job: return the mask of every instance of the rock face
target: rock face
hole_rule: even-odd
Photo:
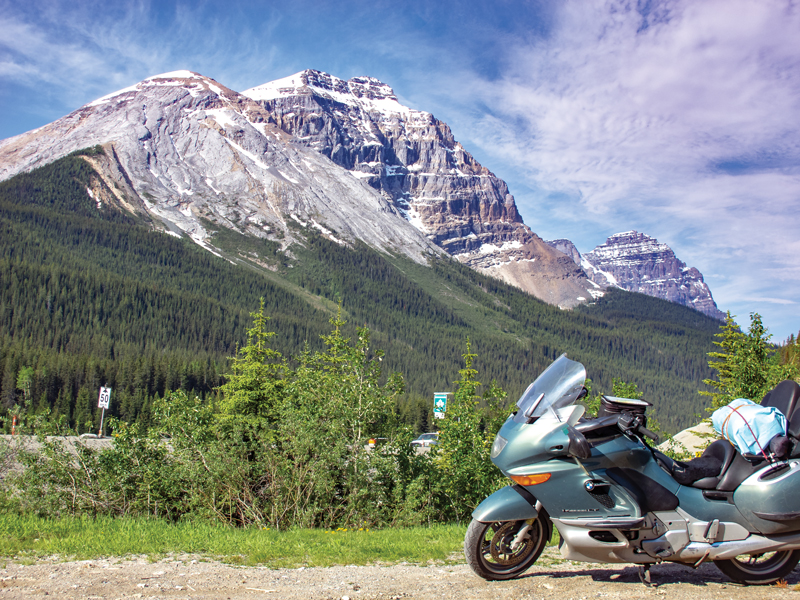
[[[273,123],[275,119],[258,103],[194,72],[182,71],[156,76],[93,102],[46,126],[0,142],[0,179],[49,163],[78,149],[104,144],[107,158],[93,160],[120,205],[150,215],[154,221],[175,235],[188,235],[209,250],[210,229],[227,227],[248,235],[275,240],[285,249],[298,240],[297,230],[312,227],[340,244],[359,239],[379,250],[402,253],[423,264],[430,253],[442,253],[379,192],[326,157],[297,142]]]
[[[243,94],[259,104],[278,128],[350,172],[378,192],[401,214],[430,240],[467,265],[519,287],[550,303],[570,307],[590,298],[598,292],[580,268],[561,253],[555,252],[524,224],[506,184],[478,162],[455,140],[449,127],[426,112],[411,109],[400,104],[391,88],[374,78],[358,77],[345,81],[318,71],[309,70],[247,90]]]
[[[583,269],[593,281],[603,288],[612,286],[653,296],[690,307],[716,319],[725,319],[725,314],[719,310],[702,275],[696,268],[688,267],[677,258],[669,246],[635,230],[612,235],[607,241],[582,257],[578,254]],[[569,240],[558,240],[550,243],[561,243],[567,249],[563,243]]]
[[[558,239],[546,241],[547,244],[564,254],[573,260],[577,265],[581,265],[581,255],[577,248],[571,240],[565,239]]]

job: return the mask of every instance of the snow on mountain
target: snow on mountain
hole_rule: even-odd
[[[606,243],[598,246],[592,251],[583,255],[580,260],[584,270],[591,279],[603,288],[611,286],[642,293],[674,302],[693,308],[713,318],[724,319],[725,314],[719,310],[702,275],[696,268],[688,267],[676,257],[671,247],[635,230],[618,233],[608,237]]]
[[[153,77],[99,99],[42,128],[0,142],[0,180],[53,161],[76,150],[101,144],[112,158],[104,167],[109,186],[126,184],[128,205],[154,217],[168,231],[187,235],[209,249],[211,228],[227,227],[249,235],[276,240],[285,250],[298,239],[290,222],[317,229],[336,241],[361,240],[379,250],[404,254],[421,263],[428,254],[441,251],[416,229],[378,192],[319,153],[304,147],[271,123],[271,117],[258,103],[195,72],[178,71]]]
[[[376,79],[369,77],[357,77],[347,81],[319,71],[306,70],[287,77],[263,84],[243,92],[243,94],[257,101],[267,101],[290,97],[296,94],[304,86],[320,97],[343,104],[359,107],[370,112],[409,115],[417,112],[420,116],[429,114],[411,109],[399,103],[392,88]]]
[[[247,90],[243,94],[259,103],[271,116],[272,122],[299,142],[328,157],[382,194],[408,222],[425,234],[430,240],[467,265],[517,286],[552,304],[569,307],[584,301],[596,288],[576,265],[548,246],[524,224],[506,184],[478,162],[454,139],[449,127],[426,112],[408,108],[399,103],[391,87],[374,78],[358,77],[346,81],[318,71],[308,70]]]

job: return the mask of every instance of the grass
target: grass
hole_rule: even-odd
[[[47,519],[3,513],[0,517],[0,555],[18,561],[55,556],[65,559],[85,560],[113,556],[145,555],[155,560],[170,554],[192,554],[235,564],[283,567],[382,564],[405,562],[424,564],[431,562],[451,563],[463,560],[462,547],[465,527],[460,525],[439,525],[428,527],[376,530],[351,529],[278,531],[270,529],[239,529],[210,523],[194,522],[168,523],[162,520],[138,518],[77,518]]]

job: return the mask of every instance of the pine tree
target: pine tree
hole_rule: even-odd
[[[798,376],[798,369],[790,364],[781,364],[779,354],[769,342],[771,337],[758,313],[751,313],[751,324],[747,334],[742,332],[728,312],[725,325],[721,326],[722,331],[716,335],[722,341],[712,343],[721,347],[723,352],[710,352],[709,356],[718,360],[709,361],[709,366],[718,372],[718,380],[705,379],[704,383],[716,389],[716,392],[701,391],[700,394],[712,397],[712,406],[707,410],[711,412],[737,398],[745,398],[760,402],[764,395],[781,381]]]
[[[708,353],[709,357],[716,360],[709,360],[708,365],[717,372],[717,380],[704,379],[703,383],[717,390],[713,392],[701,390],[699,394],[711,397],[712,405],[708,410],[710,412],[728,404],[735,397],[731,395],[735,384],[735,360],[736,354],[745,337],[731,315],[729,310],[726,315],[725,324],[720,326],[721,331],[714,336],[721,339],[712,343],[720,347],[721,351]]]
[[[732,394],[736,397],[742,397],[759,401],[773,385],[771,374],[774,363],[768,360],[774,353],[769,341],[772,336],[767,331],[762,322],[761,316],[757,313],[751,313],[751,324],[748,334],[741,339],[742,343],[737,349],[733,366],[733,371],[735,384],[732,388]]]
[[[454,383],[456,390],[447,407],[436,448],[438,468],[441,472],[441,485],[444,493],[450,500],[455,519],[465,518],[476,506],[498,486],[503,479],[502,475],[490,460],[491,445],[497,432],[485,427],[478,405],[480,400],[477,391],[481,384],[476,378],[478,373],[473,364],[476,354],[472,353],[470,342],[467,338],[463,369],[459,370],[460,379]],[[494,386],[489,393],[495,398],[503,396],[503,391]]]
[[[247,344],[238,350],[236,356],[231,358],[231,373],[227,375],[227,381],[220,387],[223,396],[219,403],[219,410],[223,419],[241,419],[252,424],[271,426],[276,419],[279,406],[282,401],[282,390],[285,385],[286,363],[279,352],[269,347],[269,341],[276,333],[267,330],[268,317],[265,313],[264,298],[261,297],[259,311],[250,314],[254,324],[247,332]]]

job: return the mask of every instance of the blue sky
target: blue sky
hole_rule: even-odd
[[[238,91],[312,67],[343,78],[369,74],[391,85],[403,103],[432,113],[450,125],[456,138],[482,163],[508,182],[525,222],[544,239],[569,238],[585,253],[616,232],[635,229],[670,245],[684,262],[701,270],[721,310],[730,310],[745,327],[751,312],[760,312],[777,342],[800,329],[800,141],[800,6],[790,0],[619,0],[398,2],[341,0],[334,1],[196,2],[0,0],[0,139],[15,135],[53,121],[94,99],[158,73],[189,68]]]

